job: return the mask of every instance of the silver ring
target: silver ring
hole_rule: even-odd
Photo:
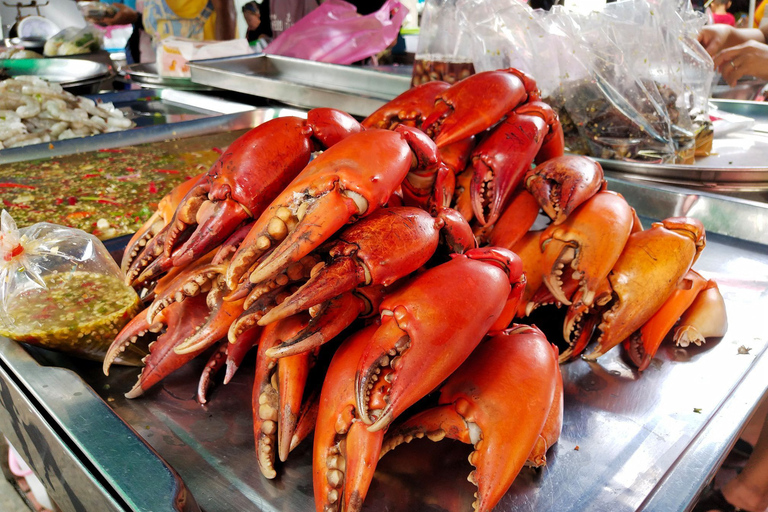
[[[735,66],[734,61],[729,61],[730,64],[735,71],[736,68],[736,64]]]

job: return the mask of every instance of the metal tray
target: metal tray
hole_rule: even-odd
[[[264,112],[255,110],[253,106],[222,100],[214,97],[170,89],[124,91],[90,96],[94,99],[113,103],[135,121],[137,126],[133,129],[65,140],[0,150],[0,164],[66,155],[171,139],[253,127],[263,119]]]
[[[209,91],[215,88],[195,83],[189,78],[177,77],[168,77],[160,76],[157,70],[156,63],[136,63],[121,67],[119,73],[123,79],[129,83],[135,83],[145,88],[170,88],[189,91]]]
[[[107,76],[112,72],[112,68],[104,63],[81,59],[53,58],[43,59],[0,59],[0,69],[4,69],[9,76],[28,75],[33,75],[46,80],[64,85],[69,85]]]
[[[712,189],[716,185],[722,185],[722,189],[732,191],[741,187],[752,192],[758,183],[768,183],[768,163],[765,158],[768,153],[768,103],[762,102],[719,99],[710,101],[720,110],[752,118],[756,121],[752,129],[729,134],[723,137],[715,137],[711,156],[696,159],[694,165],[644,163],[605,159],[597,159],[606,170],[614,171],[628,175],[634,175],[659,182],[680,184],[688,187]]]
[[[324,107],[333,107],[355,115],[366,116],[410,87],[410,75],[389,73],[361,67],[337,65],[278,56],[250,55],[190,62],[192,81],[196,83],[268,98],[307,108]]]
[[[704,347],[681,350],[664,343],[650,368],[640,375],[622,357],[618,347],[594,364],[579,360],[564,365],[565,412],[563,433],[558,444],[548,453],[549,466],[543,471],[524,469],[495,510],[499,512],[613,510],[617,512],[686,510],[715,472],[764,393],[768,368],[768,339],[760,318],[768,306],[768,251],[765,246],[711,234],[696,269],[717,280],[727,304],[730,328],[725,338],[709,341]],[[100,365],[37,349],[23,350],[15,343],[0,338],[0,364],[27,395],[36,397],[50,424],[74,437],[97,474],[107,475],[111,494],[127,499],[139,491],[141,503],[153,502],[152,510],[172,510],[167,492],[136,484],[135,475],[144,471],[146,460],[157,469],[155,458],[126,452],[124,433],[116,436],[110,422],[90,424],[93,412],[107,404],[180,475],[200,507],[208,512],[236,510],[313,510],[310,440],[301,444],[281,467],[277,480],[265,480],[255,468],[251,405],[253,359],[247,360],[230,384],[213,388],[208,406],[199,406],[194,399],[198,377],[206,358],[202,356],[175,373],[137,400],[127,400],[121,395],[134,384],[138,369],[113,367],[109,378],[102,376]],[[455,442],[432,443],[423,438],[389,453],[380,462],[364,508],[369,511],[406,510],[454,512],[470,510],[475,488],[465,479],[472,467],[465,460],[472,448]],[[620,190],[632,204],[656,205],[654,218],[666,217],[670,212],[654,202],[660,191],[628,182]],[[80,379],[80,389],[56,386],[61,370],[49,366],[64,366]],[[115,457],[140,470],[116,474]],[[735,221],[752,214],[734,200]],[[105,454],[99,451],[107,443],[115,443]],[[133,503],[128,510],[143,510]],[[617,180],[608,187],[616,191]]]

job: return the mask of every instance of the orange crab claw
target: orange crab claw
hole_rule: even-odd
[[[679,326],[675,331],[674,340],[678,346],[686,347],[692,343],[700,346],[708,337],[723,337],[727,331],[728,325],[726,309],[724,300],[715,281],[709,279],[705,289],[701,291],[680,319]]]
[[[473,445],[475,450],[468,457],[474,469],[467,478],[478,487],[473,509],[477,511],[490,511],[507,491],[537,444],[551,411],[559,408],[554,404],[559,375],[556,352],[539,330],[529,326],[518,326],[482,342],[462,366],[447,379],[440,389],[439,406],[416,415],[388,434],[382,453],[413,438],[425,435],[435,441],[448,437]]]
[[[590,158],[579,156],[566,155],[548,160],[527,172],[524,179],[525,187],[536,199],[543,210],[553,221],[555,225],[562,224],[569,215],[580,205],[601,190],[605,190],[606,184],[602,168],[599,163]]]
[[[308,375],[314,361],[314,354],[306,353],[277,360],[266,356],[267,349],[293,336],[307,325],[309,318],[305,315],[297,315],[268,326],[263,331],[259,342],[252,400],[257,459],[262,474],[269,479],[276,477],[275,464],[275,455],[278,454],[281,461],[286,460],[298,421]]]
[[[378,323],[373,323],[350,337],[338,348],[329,367],[320,396],[313,450],[313,482],[316,512],[348,512],[360,509],[367,493],[380,454],[384,431],[370,432],[357,413],[355,402],[354,372],[358,361],[378,327]],[[387,382],[382,378],[381,383]]]
[[[229,344],[225,341],[221,341],[209,358],[202,372],[198,382],[197,395],[197,402],[203,405],[207,403],[207,394],[212,382],[214,376],[224,367],[227,356],[227,351]]]
[[[224,380],[224,384],[228,384],[234,376],[248,352],[257,345],[262,333],[262,328],[258,326],[246,330],[239,334],[234,343],[227,343],[228,347],[226,357],[226,370]]]
[[[535,82],[517,70],[511,68],[506,70],[488,71],[474,74],[456,83],[438,95],[433,111],[423,122],[423,128],[435,141],[438,147],[444,147],[482,132],[495,124],[515,108],[529,99],[531,94],[537,94]]]
[[[563,338],[569,346],[559,355],[559,361],[563,363],[576,357],[582,353],[590,341],[595,330],[600,320],[600,314],[604,306],[609,303],[612,297],[612,292],[609,281],[606,279],[599,285],[592,305],[587,305],[582,301],[583,291],[579,289],[572,290],[572,303],[568,308],[563,324]],[[576,280],[569,280],[570,284],[575,284]],[[571,293],[566,288],[566,294]]]
[[[631,235],[622,253],[608,277],[614,296],[602,316],[602,320],[598,327],[601,332],[593,352],[582,357],[587,360],[594,360],[621,342],[642,325],[657,311],[677,287],[680,280],[688,271],[705,244],[705,232],[702,223],[695,219],[677,217],[654,223],[651,228]]]
[[[526,465],[537,467],[545,466],[547,462],[546,454],[553,445],[559,440],[562,430],[564,406],[564,393],[562,376],[558,363],[557,372],[557,376],[555,379],[555,391],[550,409],[541,432],[526,462]],[[558,358],[558,348],[554,345],[551,346],[556,358]]]
[[[421,128],[424,119],[432,112],[438,95],[450,87],[447,82],[437,81],[431,81],[409,89],[385,104],[365,119],[361,124],[366,128],[392,129],[401,124]]]
[[[530,230],[537,218],[540,210],[539,205],[533,195],[523,188],[518,188],[513,194],[503,212],[494,225],[489,237],[489,245],[511,248]]]
[[[187,180],[173,188],[169,193],[160,200],[157,210],[130,239],[123,253],[121,264],[121,269],[126,278],[127,284],[131,284],[132,278],[129,274],[129,270],[136,259],[151,255],[152,260],[157,256],[153,253],[156,245],[161,251],[165,240],[156,237],[170,224],[176,209],[184,197],[206,173],[197,176]],[[138,268],[143,268],[151,262],[146,260]]]
[[[621,195],[607,190],[594,195],[580,206],[559,225],[552,224],[541,234],[541,243],[543,252],[542,265],[544,272],[543,282],[561,304],[571,305],[570,299],[563,291],[563,269],[569,265],[573,270],[572,278],[577,280],[582,291],[582,300],[587,307],[591,305],[598,287],[605,279],[620,255],[630,235],[633,219],[631,208]]]
[[[476,246],[470,226],[453,210],[445,209],[435,218],[422,209],[410,207],[394,207],[380,210],[346,228],[338,237],[329,251],[330,264],[314,269],[309,280],[287,299],[271,310],[258,322],[261,326],[291,315],[361,286],[380,285],[388,286],[413,272],[428,262],[437,249],[442,229],[448,221],[447,237],[455,242],[456,252],[463,252]]]
[[[393,131],[371,129],[348,137],[335,145],[313,160],[304,170],[272,203],[256,222],[230,264],[227,275],[229,288],[235,290],[243,277],[253,283],[258,283],[269,278],[294,261],[298,261],[320,245],[349,221],[369,215],[387,203],[410,169],[415,154],[421,168],[437,164],[437,151],[434,143],[418,130],[401,125]],[[257,262],[256,270],[248,271]]]
[[[331,146],[348,135],[360,132],[362,128],[359,123],[346,113],[332,109],[313,109],[308,112],[306,120],[296,117],[284,117],[271,120],[258,126],[236,140],[224,153],[195,187],[190,190],[176,210],[165,240],[164,251],[166,257],[172,259],[174,265],[179,266],[193,260],[217,246],[243,221],[252,217],[258,217],[269,204],[307,164],[314,150]]]
[[[644,325],[623,342],[632,362],[637,366],[639,371],[643,371],[647,369],[663,340],[682,315],[694,301],[696,297],[706,286],[707,280],[693,270],[689,270],[679,282],[678,286],[661,307]]]
[[[427,270],[385,298],[380,307],[381,325],[373,337],[358,364],[355,380],[356,402],[360,417],[372,432],[386,428],[398,415],[432,390],[464,361],[503,312],[507,298],[522,276],[522,263],[517,255],[505,249],[485,247],[468,251],[463,255],[453,255],[450,261]],[[391,383],[381,408],[372,408],[370,393],[380,376],[381,370],[389,368],[393,370]],[[456,282],[464,283],[458,290]]]

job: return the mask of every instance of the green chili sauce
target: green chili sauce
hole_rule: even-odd
[[[0,334],[16,340],[47,348],[76,354],[91,359],[102,360],[108,347],[122,328],[139,311],[139,299],[135,291],[115,276],[80,271],[52,273],[43,279],[46,286],[27,290],[17,295],[7,309],[8,316],[14,319],[14,326],[0,326]]]

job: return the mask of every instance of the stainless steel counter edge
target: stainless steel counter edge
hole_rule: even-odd
[[[0,336],[0,428],[40,478],[55,501],[65,512],[79,510],[114,510],[199,512],[199,507],[177,474],[72,370],[53,367],[42,367],[18,344]]]
[[[640,508],[644,512],[690,511],[701,489],[697,482],[702,480],[702,475],[706,475],[706,483],[711,480],[731,450],[716,450],[712,447],[727,445],[730,449],[737,440],[742,426],[734,418],[749,418],[759,404],[762,396],[766,390],[766,381],[765,377],[768,373],[768,356],[764,351],[753,364],[750,370],[679,459],[672,471],[660,481],[655,489]]]
[[[609,183],[608,189],[622,194],[641,217],[661,219],[673,216],[688,216],[697,218],[703,223],[707,231],[752,242],[768,245],[768,204],[694,190],[670,186],[632,181],[612,177],[610,172],[605,172]]]

